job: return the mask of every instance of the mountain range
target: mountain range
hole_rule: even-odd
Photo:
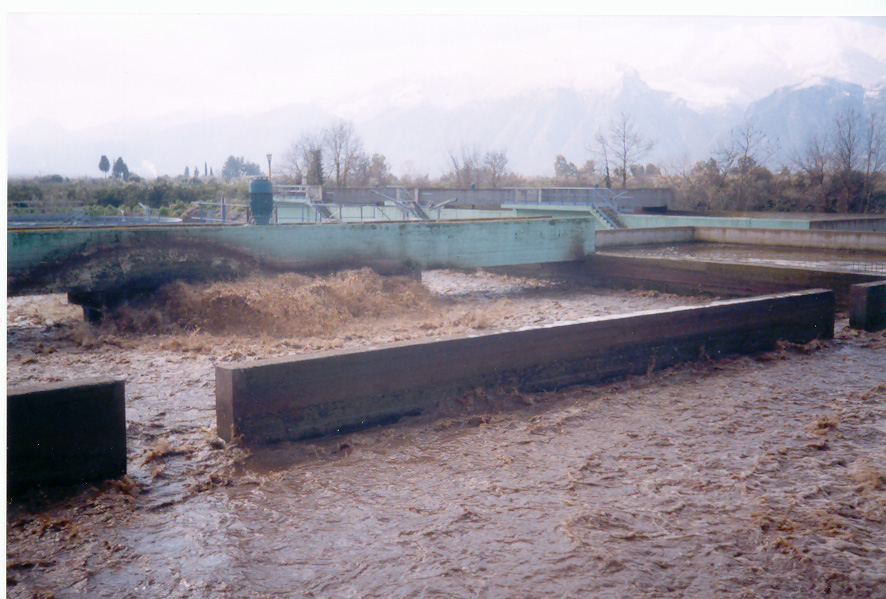
[[[604,92],[583,92],[564,87],[523,93],[499,99],[444,108],[424,99],[407,106],[393,106],[351,119],[368,153],[382,152],[395,174],[438,176],[448,169],[449,154],[467,146],[481,151],[506,150],[510,169],[524,175],[552,175],[555,156],[560,154],[579,165],[593,157],[593,138],[623,112],[631,117],[644,138],[655,141],[655,146],[642,161],[674,166],[706,159],[727,142],[731,131],[749,123],[766,134],[775,149],[769,158],[770,166],[784,165],[811,135],[826,133],[838,113],[850,109],[859,114],[886,114],[886,80],[870,88],[830,78],[814,78],[779,89],[745,106],[734,104],[704,109],[693,108],[673,93],[653,89],[635,74],[625,72],[619,85]],[[242,156],[265,167],[268,152],[280,161],[292,143],[304,133],[318,132],[341,116],[311,104],[293,104],[257,114],[204,117],[183,114],[162,119],[120,121],[91,129],[71,131],[49,121],[37,121],[8,134],[8,170],[10,177],[58,174],[71,177],[102,175],[97,168],[100,156],[122,157],[132,171],[143,177],[183,174],[185,168],[210,166],[217,174],[228,155]]]

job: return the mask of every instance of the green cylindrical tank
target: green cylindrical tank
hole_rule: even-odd
[[[249,195],[250,205],[253,221],[256,225],[269,225],[273,210],[273,190],[272,183],[269,179],[263,178],[250,181],[249,186]]]

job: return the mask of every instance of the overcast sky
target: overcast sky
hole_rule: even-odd
[[[74,130],[125,118],[142,119],[177,113],[184,115],[257,112],[296,102],[312,102],[351,117],[394,103],[425,101],[451,105],[542,87],[566,85],[582,89],[607,87],[625,70],[634,70],[653,87],[676,92],[696,107],[733,100],[746,101],[814,75],[831,76],[867,85],[886,80],[886,17],[682,17],[390,15],[162,14],[14,14],[7,14],[8,127],[13,130],[36,119],[51,120]],[[859,14],[875,14],[862,2]]]

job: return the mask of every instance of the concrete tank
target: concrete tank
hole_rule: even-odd
[[[273,210],[273,190],[272,183],[269,179],[263,178],[250,181],[249,188],[249,196],[250,206],[253,222],[258,225],[269,225]]]

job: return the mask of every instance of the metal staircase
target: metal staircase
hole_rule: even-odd
[[[397,190],[397,197],[390,196],[376,189],[371,190],[376,194],[395,204],[406,212],[411,214],[420,220],[431,220],[431,218],[423,207],[418,202],[417,197],[413,197],[412,193],[408,189],[398,186],[393,188]],[[400,197],[405,194],[406,198]]]

